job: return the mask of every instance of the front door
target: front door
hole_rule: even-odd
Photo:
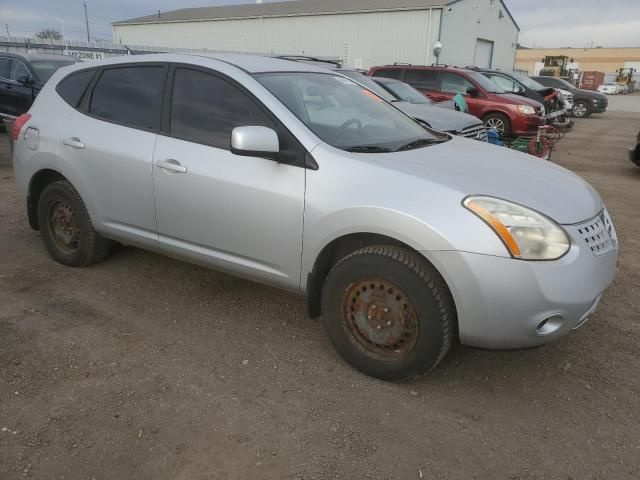
[[[481,68],[492,68],[494,42],[478,38],[476,42],[475,51],[474,65]]]
[[[467,92],[469,88],[476,88],[474,84],[473,84],[464,77],[455,73],[447,72],[443,72],[440,90],[441,95],[446,99],[452,99],[458,94],[463,95],[466,103],[467,103],[470,114],[480,117],[483,110],[483,102],[487,101],[482,97],[482,93],[480,91],[479,96],[474,97],[468,94]]]
[[[282,146],[291,141],[253,96],[226,78],[211,72],[179,66],[170,76],[173,80],[169,120],[163,127],[167,134],[158,137],[153,160],[156,208],[160,247],[168,253],[238,275],[294,290],[299,287],[303,226],[305,182],[305,169],[280,163],[265,158],[238,156],[230,152],[231,131],[237,126],[262,126],[277,129]]]
[[[33,88],[18,81],[30,78],[29,72],[22,62],[16,59],[6,58],[0,57],[0,114],[16,117],[28,111],[31,105],[33,98]]]

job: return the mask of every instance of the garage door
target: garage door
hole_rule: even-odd
[[[493,50],[494,42],[482,39],[477,39],[476,43],[474,65],[478,67],[485,68],[492,68],[492,63]]]

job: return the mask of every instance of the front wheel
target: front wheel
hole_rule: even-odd
[[[591,108],[588,103],[583,101],[579,101],[574,104],[572,111],[573,115],[578,118],[585,118],[591,115]]]
[[[486,115],[483,120],[486,127],[490,130],[494,130],[503,135],[511,133],[511,124],[509,118],[505,115],[501,113],[491,113]]]
[[[42,237],[46,248],[53,259],[65,265],[76,267],[82,267],[97,263],[105,259],[109,252],[111,245],[111,241],[101,236],[94,230],[87,210],[79,194],[69,182],[64,180],[54,182],[48,185],[41,194],[38,203],[38,221]]]
[[[386,380],[399,380],[430,371],[441,361],[451,347],[457,319],[452,297],[443,279],[431,264],[418,254],[405,249],[389,246],[373,246],[361,249],[345,257],[335,265],[329,274],[323,289],[322,301],[324,322],[331,340],[341,355],[357,369],[369,375]]]

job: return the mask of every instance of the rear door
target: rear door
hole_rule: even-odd
[[[59,160],[74,177],[70,180],[78,189],[88,208],[95,228],[106,236],[144,247],[157,248],[157,238],[153,191],[152,166],[152,157],[160,122],[162,100],[167,71],[167,65],[144,63],[108,67],[97,72],[79,107],[64,124],[59,135]]]
[[[302,245],[305,181],[305,168],[256,157],[234,155],[230,150],[231,132],[237,126],[263,126],[277,130],[281,149],[304,157],[305,151],[253,95],[241,86],[225,76],[212,71],[178,65],[170,75],[170,96],[166,101],[162,133],[158,138],[153,160],[156,207],[160,246],[165,252],[241,276],[290,289],[299,288]]]
[[[416,69],[406,69],[404,76],[403,81],[409,84],[431,99],[435,102],[439,102],[447,100],[449,99],[447,97],[442,95],[438,90],[438,77],[440,72],[438,70]]]

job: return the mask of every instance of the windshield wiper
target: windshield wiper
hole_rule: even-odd
[[[426,139],[418,139],[407,144],[397,149],[396,151],[404,151],[416,149],[421,147],[426,146],[442,143],[448,140]]]
[[[356,153],[387,153],[393,150],[383,147],[375,146],[368,145],[370,146],[364,145],[355,145],[357,146],[346,147],[345,150],[349,152]]]

